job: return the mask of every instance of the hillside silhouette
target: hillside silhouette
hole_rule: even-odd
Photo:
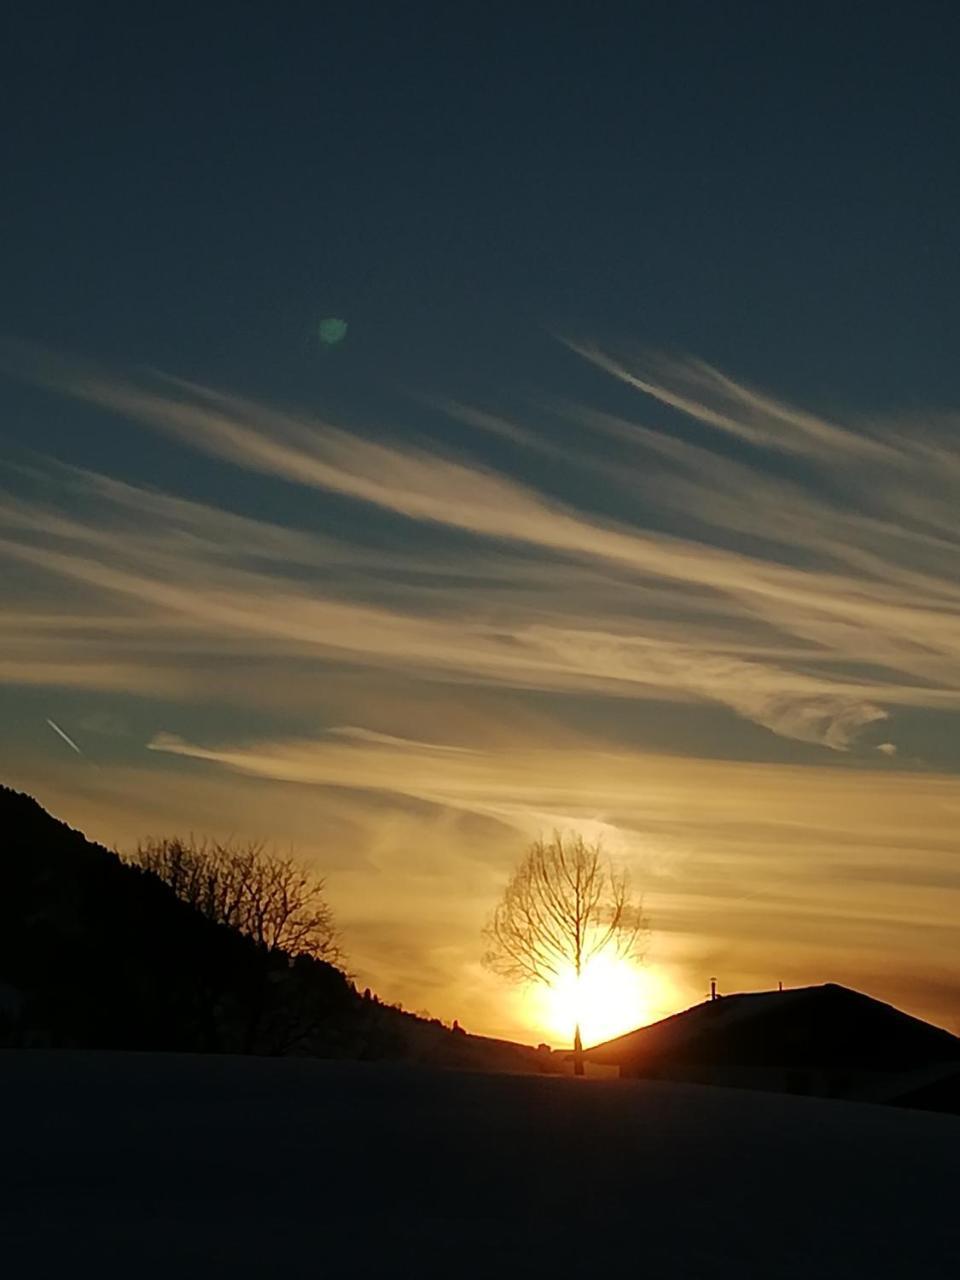
[[[50,815],[31,797],[0,786],[0,1048],[125,1050],[398,1061],[433,1067],[528,1074],[571,1072],[570,1055],[475,1035],[382,1002],[369,989],[361,993],[343,970],[328,960],[260,944],[240,928],[211,919],[147,868],[132,864]],[[583,1056],[595,1073],[855,1099],[960,1113],[960,1038],[861,993],[830,983],[821,986],[722,996],[589,1049]]]
[[[721,996],[589,1049],[586,1060],[604,1067],[616,1066],[621,1076],[728,1085],[762,1090],[870,1100],[942,1110],[960,1110],[960,1038],[867,995],[833,983],[799,988]]]
[[[153,873],[131,864],[50,815],[31,797],[0,786],[0,1046],[190,1052],[401,1060],[441,1066],[512,1071],[538,1071],[543,1056],[525,1046],[473,1036],[382,1003],[371,992],[359,993],[343,970],[324,960],[261,946],[238,930],[213,921],[183,901]]]

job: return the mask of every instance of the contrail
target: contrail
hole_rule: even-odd
[[[57,725],[52,719],[46,717],[46,722],[54,732],[74,750],[79,756],[84,756],[83,752],[64,730]]]

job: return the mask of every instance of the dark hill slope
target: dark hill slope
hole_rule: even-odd
[[[283,1053],[305,1038],[322,1039],[327,1050],[336,1052],[359,1001],[344,975],[329,964],[268,954],[229,928],[212,923],[179,900],[164,884],[50,816],[32,798],[0,787],[0,982],[6,987],[7,1040],[38,1045]]]
[[[232,929],[212,922],[179,899],[164,883],[54,818],[30,797],[0,786],[0,1045],[398,1059],[451,1068],[527,1072],[549,1069],[548,1057],[521,1045],[475,1037],[384,1004],[374,996],[361,997],[342,971],[321,961],[266,952]]]
[[[830,983],[821,986],[726,996],[707,1002],[591,1049],[588,1056],[594,1061],[619,1064],[624,1075],[667,1075],[672,1070],[686,1067],[879,1071],[900,1072],[939,1062],[960,1060],[960,1040],[943,1029],[922,1021],[864,994]]]

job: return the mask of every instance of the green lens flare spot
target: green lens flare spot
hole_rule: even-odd
[[[332,346],[339,344],[346,337],[348,326],[346,321],[338,317],[326,317],[319,322],[318,331],[319,340],[323,345]]]

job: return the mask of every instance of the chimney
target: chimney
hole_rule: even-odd
[[[714,1002],[717,998],[717,980],[715,977],[710,979],[710,1000]]]

